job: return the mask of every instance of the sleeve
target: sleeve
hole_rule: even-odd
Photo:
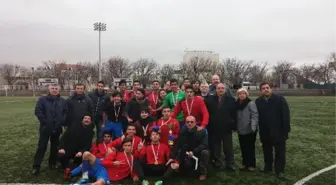
[[[93,103],[91,99],[89,98],[87,98],[88,104],[88,108],[87,112],[91,117],[93,121],[95,119],[92,117],[96,116],[94,114],[94,111],[95,113]]]
[[[251,119],[251,127],[254,132],[258,129],[258,124],[259,116],[258,111],[256,105],[253,101],[251,101],[249,107]]]
[[[97,142],[93,143],[90,151],[93,155],[99,158],[103,158],[105,156],[101,156],[103,155],[99,153],[99,149],[97,144],[95,143]]]
[[[201,110],[203,117],[202,117],[203,119],[201,124],[205,129],[209,121],[209,114],[206,106],[203,100],[201,99],[199,99]]]
[[[169,160],[171,156],[170,152],[170,148],[169,150],[168,146],[165,145],[165,157],[167,161]]]
[[[180,131],[180,125],[178,121],[176,119],[175,122],[175,126],[173,130],[173,134],[175,141],[176,141],[179,135]]]
[[[140,152],[138,154],[139,159],[141,160],[145,160],[146,154],[146,146],[144,146]]]
[[[168,94],[163,101],[163,106],[166,106],[171,107],[169,101],[169,94]]]
[[[46,118],[44,114],[44,107],[43,103],[44,101],[43,97],[40,97],[37,102],[35,108],[35,114],[41,124],[46,124]]]
[[[179,115],[179,114],[182,110],[181,103],[182,105],[182,101],[180,102],[178,102],[175,107],[173,113],[171,115],[172,118],[174,118]]]
[[[232,119],[232,124],[231,126],[232,130],[236,131],[237,129],[237,108],[235,103],[235,99],[233,97],[229,97],[231,98],[231,103],[230,116]]]
[[[65,100],[64,100],[63,115],[63,119],[61,124],[62,126],[66,126],[66,122],[68,113],[68,106]]]
[[[175,141],[172,149],[171,150],[170,158],[176,160],[178,159],[178,154],[181,147],[181,134],[180,132],[179,136]]]
[[[108,156],[101,161],[102,166],[107,167],[114,167],[113,163],[115,160],[117,152],[116,154],[116,152],[112,152],[112,153],[108,155]]]
[[[132,102],[128,101],[126,104],[123,112],[125,117],[128,118],[129,114],[128,115],[130,108],[130,103]]]
[[[121,145],[121,138],[117,138],[117,139],[109,143],[108,146],[110,148],[115,147],[113,148],[117,147]]]
[[[282,119],[283,129],[285,133],[289,133],[291,128],[290,127],[290,112],[288,104],[285,98],[283,97],[281,97],[282,109]]]
[[[69,138],[68,140],[69,136],[69,129],[64,132],[64,133],[61,137],[59,144],[58,149],[65,149],[65,144],[68,142]]]
[[[202,138],[201,142],[193,151],[194,154],[199,153],[203,150],[208,148],[208,138],[206,134],[205,130],[202,130],[201,136]]]
[[[83,145],[79,150],[79,152],[85,153],[83,152],[87,151],[90,151],[91,145],[92,147],[92,143],[93,135],[94,135],[93,130],[91,134],[89,137],[85,138]]]

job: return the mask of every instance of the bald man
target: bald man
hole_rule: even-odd
[[[211,85],[209,87],[209,95],[215,95],[216,93],[216,87],[220,82],[220,77],[217,75],[213,75],[211,81]],[[229,96],[233,97],[233,96],[229,88],[228,87],[224,88],[226,89],[226,94]]]
[[[186,128],[188,129],[183,129],[174,145],[172,150],[171,159],[177,160],[180,163],[181,169],[186,174],[196,174],[191,172],[196,172],[197,175],[199,175],[199,180],[205,180],[207,176],[207,172],[209,160],[208,139],[206,132],[203,128],[202,130],[197,129],[196,120],[195,116],[187,116],[186,119]],[[193,156],[197,157],[198,161],[194,160]],[[200,166],[196,170],[195,169],[196,166]]]
[[[35,114],[38,119],[40,123],[38,147],[35,154],[33,167],[32,174],[37,175],[40,170],[40,166],[44,157],[48,145],[49,139],[51,144],[50,148],[49,161],[49,169],[57,169],[56,163],[57,157],[57,146],[58,148],[60,134],[62,133],[62,126],[64,126],[67,113],[68,109],[66,104],[66,100],[59,96],[59,87],[56,85],[50,85],[48,88],[49,91],[47,96],[41,96],[38,100],[36,104],[35,110]]]
[[[215,164],[215,167],[222,169],[226,168],[229,170],[235,170],[234,163],[233,146],[232,135],[232,131],[236,129],[236,120],[235,112],[236,114],[235,103],[235,99],[232,97],[227,95],[224,83],[219,83],[216,87],[216,94],[212,96],[208,96],[206,101],[207,107],[209,114],[209,123],[207,129],[208,129],[209,139],[210,148],[212,153],[212,158]],[[226,164],[225,167],[221,160],[221,144],[223,144],[223,152],[225,156],[225,162]]]

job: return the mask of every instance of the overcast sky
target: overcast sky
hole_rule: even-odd
[[[178,63],[182,60],[185,49],[194,50],[211,50],[220,54],[220,58],[233,57],[275,63],[279,60],[287,60],[302,63],[311,63],[325,60],[329,52],[336,51],[336,15],[335,0],[232,0],[228,1],[220,0],[6,0],[2,0],[0,8],[0,63],[14,62],[26,66],[37,65],[44,60],[58,60],[63,59],[73,63],[80,61],[98,61],[98,33],[93,31],[93,23],[99,21],[107,23],[107,31],[102,34],[102,56],[104,60],[116,55],[129,58],[132,62],[141,57],[152,58],[161,63]]]

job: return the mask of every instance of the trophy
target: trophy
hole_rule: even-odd
[[[170,135],[168,140],[168,144],[169,146],[173,146],[174,144],[174,138],[175,140],[174,136]]]

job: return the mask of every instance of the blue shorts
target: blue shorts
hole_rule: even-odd
[[[97,180],[103,179],[104,180],[106,185],[110,184],[110,182],[108,174],[106,170],[101,164],[101,162],[99,158],[96,158],[95,164],[93,164],[91,173],[93,173],[92,176]]]
[[[113,134],[113,138],[118,138],[122,136],[123,134],[123,130],[122,123],[120,122],[112,122],[108,120],[105,123],[105,125],[103,129],[102,128],[101,136],[103,136],[103,133],[107,131],[107,132],[111,132]]]

